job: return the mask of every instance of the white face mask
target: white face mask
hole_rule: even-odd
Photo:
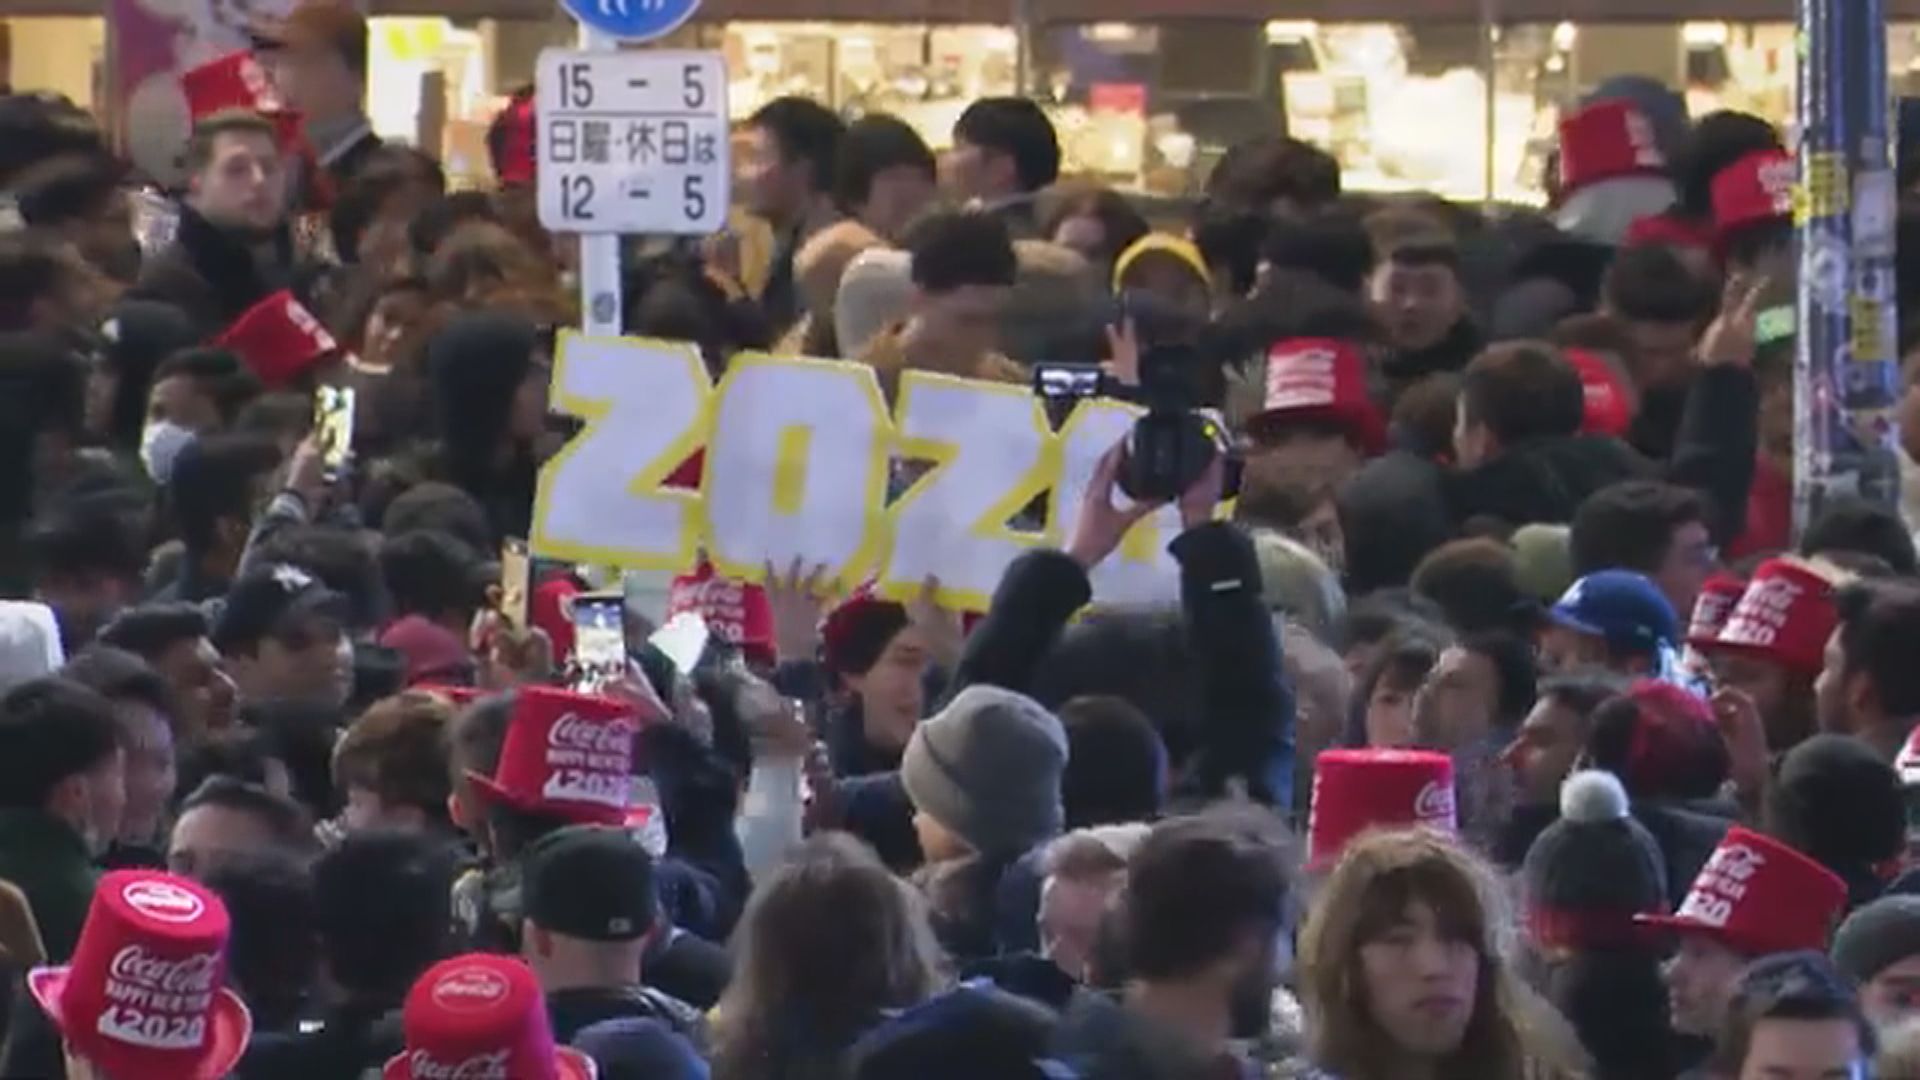
[[[170,420],[148,422],[143,429],[140,452],[141,459],[149,475],[156,483],[165,484],[182,449],[197,438],[195,432]]]

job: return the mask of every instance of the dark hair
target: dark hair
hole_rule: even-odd
[[[222,778],[261,788],[269,782],[269,763],[278,762],[284,767],[279,748],[268,733],[248,730],[219,736],[185,746],[180,755],[176,802],[183,802],[185,797],[213,779]]]
[[[109,645],[95,643],[75,655],[60,672],[61,676],[97,692],[111,702],[132,701],[147,705],[166,716],[172,716],[173,704],[167,683],[151,666],[138,655]]]
[[[1109,266],[1121,254],[1152,229],[1150,224],[1130,199],[1109,187],[1093,184],[1063,181],[1052,186],[1040,199],[1042,239],[1052,240],[1062,224],[1071,218],[1083,216],[1098,220],[1103,232],[1103,250],[1099,255]],[[1196,229],[1196,243],[1200,237]]]
[[[1342,292],[1358,295],[1364,288],[1366,280],[1374,266],[1374,252],[1371,239],[1360,219],[1347,210],[1325,210],[1300,219],[1283,218],[1272,222],[1267,228],[1261,252],[1265,261],[1275,269],[1289,269],[1310,273]]]
[[[476,552],[488,552],[493,534],[484,509],[471,494],[456,485],[430,480],[411,487],[388,503],[380,520],[382,531],[395,536],[417,531],[434,530],[451,536]]]
[[[271,441],[255,436],[209,435],[191,441],[179,453],[166,487],[166,504],[190,557],[209,549],[215,541],[216,526],[223,518],[251,522],[254,510],[255,486],[259,478],[279,466],[281,453]]]
[[[1068,763],[1061,782],[1067,829],[1107,824],[1154,820],[1161,811],[1167,754],[1150,720],[1138,708],[1123,699],[1107,696],[1082,696],[1067,701],[1057,711],[1069,743]]]
[[[831,192],[836,182],[836,168],[846,127],[839,117],[826,107],[811,99],[789,96],[775,99],[760,107],[748,120],[747,127],[765,130],[777,144],[782,159],[788,163],[805,163],[809,168],[809,188],[816,193]]]
[[[100,154],[90,153],[60,156],[21,173],[11,186],[22,220],[30,227],[51,227],[102,214],[125,177],[125,169],[111,158]]]
[[[376,221],[389,199],[421,180],[445,193],[445,177],[438,163],[411,148],[383,147],[344,185],[328,214],[328,226],[337,254],[343,263],[351,265],[359,261],[358,246],[367,229]]]
[[[1674,163],[1672,171],[1679,190],[1679,208],[1686,216],[1703,219],[1712,217],[1712,181],[1722,170],[1749,154],[1759,151],[1786,149],[1779,134],[1770,123],[1754,115],[1723,109],[1699,119],[1685,148]]]
[[[256,852],[241,852],[217,861],[205,871],[204,884],[222,898],[232,923],[226,954],[229,974],[262,1030],[283,1030],[298,1023],[321,969],[313,879],[302,861],[291,852],[269,849]]]
[[[305,437],[312,430],[313,406],[311,397],[303,393],[287,391],[263,394],[244,404],[229,429],[234,433],[259,435],[280,442],[293,442]]]
[[[345,730],[334,748],[332,761],[335,788],[343,792],[356,786],[373,792],[385,803],[417,808],[430,822],[446,826],[450,781],[448,738],[453,712],[449,705],[428,693],[410,692],[378,701]]]
[[[490,777],[496,772],[512,716],[513,694],[507,693],[483,698],[470,704],[454,717],[448,731],[450,781],[457,787],[469,773]]]
[[[0,331],[27,331],[33,329],[34,309],[39,301],[58,294],[74,281],[76,266],[62,240],[40,229],[28,229],[0,235]]]
[[[1696,490],[1656,481],[1634,480],[1613,484],[1594,493],[1580,505],[1571,523],[1570,540],[1574,576],[1582,577],[1599,570],[1618,568],[1653,574],[1667,557],[1676,530],[1686,525],[1705,522],[1708,513],[1704,499]]]
[[[1602,293],[1606,306],[1621,318],[1643,322],[1672,323],[1702,323],[1713,314],[1719,299],[1711,285],[1694,273],[1672,248],[1655,244],[1627,247],[1617,254],[1602,280]]]
[[[352,995],[397,1001],[421,972],[446,954],[451,923],[451,891],[454,869],[445,848],[426,837],[414,834],[376,831],[352,834],[318,860],[314,868],[318,934],[327,958],[329,974]]]
[[[1513,633],[1497,631],[1466,635],[1458,644],[1465,651],[1487,658],[1495,669],[1498,687],[1498,722],[1505,727],[1516,725],[1523,719],[1536,701],[1538,671],[1533,651],[1527,641]]]
[[[1920,717],[1920,665],[1914,662],[1915,641],[1920,641],[1920,585],[1910,581],[1859,581],[1841,589],[1836,598],[1840,621],[1840,641],[1848,673],[1866,673],[1886,713],[1894,718]]]
[[[380,546],[378,559],[388,592],[392,597],[395,616],[418,614],[433,617],[454,613],[469,614],[485,600],[476,571],[481,560],[472,549],[446,532],[422,530],[389,537]]]
[[[234,108],[217,111],[194,122],[186,148],[185,163],[188,173],[198,173],[210,166],[219,138],[228,135],[260,136],[274,145],[278,154],[278,134],[273,122],[259,113],[245,109]]]
[[[1557,348],[1544,342],[1511,342],[1488,348],[1467,365],[1461,380],[1459,406],[1462,418],[1469,424],[1483,424],[1504,447],[1510,448],[1535,439],[1572,435],[1578,431],[1584,419],[1585,396],[1578,374]]]
[[[912,281],[918,288],[931,293],[946,293],[968,285],[1012,286],[1016,279],[1017,261],[1011,239],[1004,223],[994,216],[977,212],[951,211],[936,213],[921,220],[910,231],[905,244],[911,253]]]
[[[16,93],[0,96],[0,185],[11,187],[20,173],[50,159],[66,155],[94,155],[105,156],[108,152],[95,118],[68,98],[52,93]]]
[[[263,786],[227,775],[214,775],[206,778],[182,800],[179,810],[181,816],[199,808],[208,807],[251,815],[265,824],[276,845],[295,851],[305,850],[312,842],[310,819],[307,813],[298,803],[274,793]]]
[[[1460,634],[1515,628],[1527,618],[1529,598],[1518,582],[1513,550],[1495,539],[1480,538],[1449,541],[1426,555],[1414,570],[1409,583],[1414,593],[1435,603],[1444,614],[1448,625]]]
[[[1162,738],[1176,772],[1200,744],[1193,720],[1193,703],[1200,699],[1199,677],[1187,631],[1178,611],[1116,609],[1095,612],[1069,626],[1046,654],[1034,684],[1034,698],[1051,709],[1082,695],[1109,695],[1127,700],[1151,719]]]
[[[1251,291],[1257,283],[1262,243],[1270,224],[1267,216],[1257,211],[1237,209],[1212,203],[1203,203],[1194,213],[1191,228],[1193,239],[1210,271],[1216,273],[1224,272],[1235,294],[1243,295]]]
[[[1810,556],[1852,552],[1878,557],[1899,576],[1913,576],[1917,569],[1913,537],[1899,516],[1891,509],[1862,498],[1841,496],[1828,500],[1807,527],[1800,544],[1801,554]]]
[[[1585,719],[1591,719],[1597,710],[1608,701],[1630,690],[1629,681],[1607,670],[1586,670],[1551,676],[1539,680],[1537,698],[1555,701],[1567,707]]]
[[[1130,858],[1124,896],[1124,935],[1131,974],[1143,979],[1178,979],[1206,969],[1239,948],[1248,932],[1270,939],[1283,925],[1290,881],[1284,863],[1285,834],[1276,821],[1258,811],[1217,809],[1202,814],[1172,818],[1156,824]]]
[[[117,752],[122,744],[121,728],[111,703],[95,691],[72,680],[56,676],[35,679],[16,686],[0,699],[0,806],[18,809],[42,809],[55,789],[67,778],[90,771]]]
[[[389,605],[380,560],[367,533],[337,525],[295,525],[277,531],[255,546],[253,556],[262,566],[279,563],[297,567],[316,577],[326,587],[345,596],[349,601],[352,624],[357,627],[372,627],[382,622]]]
[[[208,636],[210,629],[205,616],[197,605],[186,603],[140,605],[121,612],[100,631],[99,639],[102,643],[139,655],[151,663],[175,645]]]
[[[116,579],[138,584],[144,573],[147,561],[141,522],[132,516],[91,500],[69,500],[56,506],[30,524],[25,534],[25,550],[37,581]]]
[[[1337,159],[1317,146],[1286,136],[1268,136],[1237,143],[1229,148],[1210,173],[1205,186],[1207,200],[1233,208],[1267,214],[1274,203],[1285,199],[1308,209],[1338,200],[1342,191],[1342,171]]]
[[[1743,972],[1731,998],[1711,1062],[1714,1072],[1726,1076],[1741,1076],[1758,1025],[1769,1020],[1808,1021],[1842,1020],[1854,1026],[1861,1060],[1870,1061],[1878,1048],[1875,1031],[1864,1015],[1853,992],[1825,955],[1811,950],[1766,956],[1754,962]]]
[[[223,424],[231,425],[244,407],[261,393],[262,385],[238,356],[227,349],[215,347],[201,347],[182,350],[165,357],[155,369],[151,384],[175,377],[191,378],[201,391],[213,400]]]
[[[845,128],[838,150],[837,170],[833,179],[834,197],[848,214],[869,199],[873,181],[881,172],[900,167],[914,167],[933,179],[937,173],[936,159],[924,140],[912,126],[890,114],[874,113],[863,117]]]
[[[475,221],[499,224],[500,214],[489,192],[468,190],[455,192],[431,202],[412,219],[408,226],[408,241],[417,258],[424,260],[435,254],[445,240],[460,227]]]
[[[1430,600],[1401,585],[1374,590],[1353,600],[1348,606],[1342,637],[1349,648],[1380,643],[1402,632],[1429,629],[1443,633],[1444,612]]]
[[[1393,405],[1390,417],[1390,428],[1394,438],[1401,447],[1422,457],[1436,460],[1452,454],[1452,438],[1461,381],[1459,374],[1442,371],[1424,376],[1402,390]]]
[[[1057,135],[1051,122],[1036,103],[1024,97],[989,97],[976,100],[966,108],[954,125],[953,136],[956,142],[963,141],[988,151],[1005,154],[1013,160],[1021,190],[1035,193],[1059,179],[1061,152]]]
[[[1379,652],[1366,666],[1355,681],[1345,728],[1339,746],[1366,747],[1369,743],[1366,720],[1372,698],[1383,684],[1410,696],[1416,692],[1432,670],[1451,638],[1442,627],[1416,622],[1406,622],[1383,641]]]
[[[329,703],[288,699],[247,702],[240,707],[240,724],[261,731],[269,738],[274,754],[285,765],[293,798],[316,819],[330,818],[344,806],[344,794],[335,790],[333,782],[333,753],[342,723],[341,710]]]

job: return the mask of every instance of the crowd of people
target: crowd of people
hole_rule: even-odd
[[[1014,559],[983,614],[830,591],[796,565],[749,584],[688,567],[671,604],[728,629],[686,658],[649,637],[665,613],[626,606],[625,657],[588,659],[574,620],[605,568],[521,564],[541,466],[578,426],[547,408],[555,330],[576,321],[574,242],[537,224],[532,93],[517,94],[489,132],[496,185],[453,192],[430,154],[378,140],[365,119],[366,22],[334,0],[306,0],[248,50],[189,73],[185,184],[159,197],[70,102],[24,94],[0,102],[0,496],[0,1077],[34,1078],[935,1080],[939,1078],[1438,1080],[1920,1077],[1920,878],[1908,831],[1920,785],[1920,590],[1911,512],[1836,499],[1794,536],[1792,162],[1775,128],[1737,112],[1689,119],[1677,95],[1639,79],[1609,83],[1567,109],[1546,213],[1347,193],[1330,155],[1279,133],[1232,148],[1184,219],[1152,221],[1122,193],[1063,175],[1058,137],[1031,100],[981,99],[963,113],[942,156],[901,120],[781,98],[742,125],[736,198],[755,228],[670,246],[632,238],[623,281],[628,332],[693,343],[716,375],[745,349],[866,364],[889,395],[907,370],[1026,383],[1038,364],[1104,364],[1113,395],[1179,394],[1214,418],[1235,468],[1207,468],[1178,499],[1178,604],[1090,608],[1090,578],[1149,507],[1116,498],[1110,455],[1065,538]],[[1920,254],[1920,206],[1901,205],[1901,258]],[[350,446],[324,416],[353,389]]]

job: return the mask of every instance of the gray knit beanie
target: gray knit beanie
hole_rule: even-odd
[[[902,783],[916,809],[930,816],[984,855],[1020,854],[1058,834],[1063,826],[1061,779],[1069,751],[1064,729],[1053,713],[1026,696],[996,687],[977,685],[964,689],[939,712],[916,728],[902,758]]]
[[[1889,895],[1860,907],[1842,922],[1833,939],[1831,954],[1835,967],[1856,985],[1864,984],[1895,963],[1920,953],[1920,896]]]

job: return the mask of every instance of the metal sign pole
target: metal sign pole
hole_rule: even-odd
[[[621,235],[595,232],[579,234],[579,278],[582,328],[588,336],[617,337],[623,332],[622,297]],[[578,46],[584,52],[610,52],[618,50],[617,41],[611,36],[594,29],[583,22],[579,25]]]
[[[1884,0],[1798,0],[1800,54],[1796,129],[1800,184],[1796,199],[1798,277],[1798,333],[1794,372],[1794,522],[1797,536],[1833,497],[1857,495],[1894,508],[1899,492],[1895,407],[1898,399],[1898,337],[1894,288],[1895,182],[1891,162]]]

